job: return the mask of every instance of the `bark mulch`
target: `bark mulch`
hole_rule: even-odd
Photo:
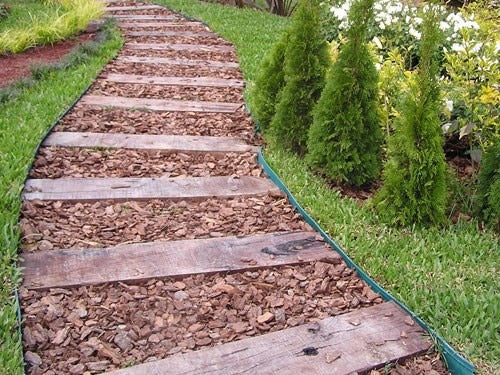
[[[38,374],[50,368],[56,373],[81,373],[86,370],[102,371],[142,362],[164,358],[177,353],[190,351],[283,329],[383,302],[381,298],[375,293],[343,262],[337,265],[319,262],[297,266],[291,266],[239,273],[189,276],[178,281],[172,279],[154,280],[133,285],[123,283],[68,289],[54,289],[42,292],[21,290],[21,299],[26,321],[23,335],[25,348],[38,365],[29,367],[28,374]]]
[[[234,113],[215,113],[179,112],[158,112],[139,110],[132,110],[112,108],[99,108],[77,104],[58,124],[54,130],[59,131],[91,132],[110,133],[149,134],[182,135],[223,136],[239,137],[251,144],[260,143],[254,135],[253,124],[250,114],[242,109]]]
[[[208,199],[200,201],[181,201],[177,202],[157,200],[121,202],[101,201],[94,203],[72,203],[57,201],[27,201],[23,203],[21,223],[22,233],[22,242],[20,248],[24,251],[30,251],[73,248],[103,247],[129,243],[218,237],[287,231],[312,230],[309,226],[286,200],[279,196],[269,196],[226,199]]]
[[[108,12],[112,15],[134,15],[138,16],[145,15],[168,16],[175,16],[179,21],[185,19],[185,18],[176,13],[172,12],[166,8],[161,9],[154,9],[132,10],[123,10]],[[152,4],[138,3],[136,4],[131,4],[140,6],[145,5],[150,5]],[[115,5],[117,6],[129,6],[129,4],[121,4],[123,5]],[[114,7],[115,4],[109,4],[108,7]]]
[[[107,65],[103,70],[103,74],[111,73],[128,74],[155,76],[166,76],[189,77],[207,77],[231,79],[243,79],[242,73],[236,69],[214,69],[211,67],[189,66],[158,64],[126,63],[117,61]]]
[[[226,62],[236,62],[238,61],[236,53],[232,52],[195,51],[189,51],[159,50],[138,50],[125,47],[121,52],[122,57],[123,56],[157,57],[181,59],[204,60]],[[212,69],[222,69],[220,68],[212,67]]]
[[[235,103],[244,101],[243,96],[243,89],[238,87],[214,87],[158,85],[146,84],[131,84],[117,83],[100,80],[93,84],[91,91],[89,89],[89,94],[97,95],[114,96],[150,98],[178,100],[206,101],[225,102]]]
[[[400,363],[390,364],[387,369],[372,370],[368,375],[448,375],[449,373],[438,352],[432,351],[433,352],[405,360]]]
[[[225,46],[232,46],[232,44],[219,37],[201,36],[135,36],[125,34],[126,42],[135,43],[142,43],[175,44],[189,44],[202,45]]]
[[[144,151],[121,149],[95,149],[52,147],[45,147],[40,149],[30,173],[31,178],[97,177],[183,177],[190,176],[197,177],[243,175],[261,176],[261,169],[257,163],[255,153],[223,153],[219,154],[209,153],[175,153],[155,151]]]
[[[211,31],[210,29],[201,23],[194,24],[190,24],[185,22],[178,22],[177,21],[178,25],[166,26],[159,25],[155,26],[141,26],[141,21],[127,20],[119,20],[119,22],[130,24],[137,24],[137,26],[131,27],[129,26],[122,29],[126,32],[132,31],[137,32],[175,31],[179,31],[202,32]],[[176,23],[176,21],[161,20],[161,22]],[[149,20],[153,23],[157,21],[154,20]]]

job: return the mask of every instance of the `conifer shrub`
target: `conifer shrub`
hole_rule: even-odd
[[[271,121],[275,113],[279,94],[285,85],[284,70],[285,53],[288,39],[288,34],[286,30],[273,46],[269,53],[262,62],[255,84],[252,95],[252,110],[255,117],[259,124],[261,131],[266,131],[269,127]]]
[[[359,0],[353,4],[349,16],[350,27],[347,34],[348,41],[342,48],[334,65],[328,75],[326,86],[314,111],[314,121],[308,136],[309,164],[333,180],[359,186],[379,176],[381,165],[380,155],[382,138],[378,108],[378,75],[373,59],[366,42],[367,28],[373,16],[373,8],[374,0]]]
[[[295,13],[288,34],[288,40],[285,52],[284,74],[285,84],[279,96],[275,114],[270,125],[271,131],[282,146],[299,154],[304,154],[306,150],[307,136],[308,130],[312,122],[312,110],[319,98],[324,85],[325,74],[330,62],[328,44],[321,34],[319,0],[302,0]]]
[[[486,150],[483,159],[480,172],[478,177],[479,181],[478,188],[478,196],[479,210],[482,218],[491,224],[500,232],[500,141],[496,140],[496,142]]]
[[[395,121],[395,130],[388,142],[388,159],[383,176],[383,186],[376,196],[374,202],[382,218],[394,224],[403,225],[417,224],[422,225],[432,225],[444,222],[446,205],[446,168],[443,147],[443,141],[439,118],[441,101],[438,80],[437,49],[441,34],[438,28],[437,13],[435,7],[428,7],[423,24],[419,66],[399,109],[400,115]]]

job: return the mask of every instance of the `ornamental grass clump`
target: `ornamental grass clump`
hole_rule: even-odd
[[[252,109],[261,131],[267,130],[276,111],[276,104],[278,101],[278,96],[285,84],[284,70],[285,54],[288,38],[288,33],[285,31],[274,45],[269,53],[262,62],[256,82],[253,91]]]
[[[330,62],[329,52],[327,43],[321,34],[319,0],[302,0],[299,5],[294,15],[288,34],[289,35],[285,52],[284,76],[285,85],[279,95],[279,101],[276,105],[276,112],[271,122],[270,129],[280,145],[301,155],[306,152],[307,134],[312,121],[312,110],[320,96],[324,85],[325,74]]]
[[[494,226],[497,232],[500,232],[500,141],[497,139],[495,143],[486,150],[483,159],[480,172],[478,177],[479,181],[478,188],[478,200],[479,212],[484,220]]]
[[[441,103],[438,76],[437,52],[441,35],[437,26],[437,13],[435,7],[428,7],[423,24],[422,40],[419,67],[399,110],[400,116],[395,119],[395,130],[388,142],[388,159],[383,176],[383,186],[375,198],[374,202],[378,211],[383,219],[394,224],[406,226],[411,224],[426,225],[440,224],[445,221],[446,198],[446,170],[439,116]]]
[[[379,175],[381,164],[380,154],[382,139],[378,108],[378,76],[373,59],[366,42],[367,28],[373,16],[373,0],[359,0],[352,6],[349,17],[350,25],[347,35],[348,40],[342,49],[333,67],[328,76],[326,86],[314,111],[314,122],[309,132],[308,145],[309,154],[307,158],[311,165],[332,180],[358,186],[365,184]]]

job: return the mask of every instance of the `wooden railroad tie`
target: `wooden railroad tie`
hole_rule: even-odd
[[[170,100],[142,98],[135,98],[112,96],[86,95],[78,102],[83,105],[87,105],[103,107],[114,107],[132,109],[142,109],[154,111],[164,111],[171,112],[175,111],[186,112],[209,112],[232,113],[243,107],[243,103],[230,103],[199,101],[192,101]]]
[[[199,22],[186,21],[172,22],[131,22],[129,20],[125,21],[122,21],[117,24],[122,28],[151,28],[155,27],[162,28],[172,28],[183,27],[190,26],[188,27],[195,26],[204,27],[206,26]]]
[[[179,44],[157,43],[126,43],[124,47],[137,50],[178,50],[191,51],[222,52],[233,52],[234,48],[231,46],[205,45],[201,44]]]
[[[121,62],[129,63],[152,64],[179,65],[190,66],[195,66],[217,68],[239,68],[239,64],[236,62],[227,62],[219,61],[201,60],[179,59],[156,57],[127,56],[120,56],[114,61]]]
[[[316,322],[216,346],[202,350],[175,355],[165,359],[146,363],[108,373],[114,375],[139,375],[162,374],[167,368],[169,374],[190,374],[194,375],[211,374],[273,374],[284,373],[288,374],[343,375],[358,373],[367,373],[372,369],[382,367],[389,362],[404,359],[427,351],[432,345],[431,339],[424,337],[424,330],[416,324],[408,325],[409,316],[392,301],[380,304],[321,320]]]
[[[236,79],[227,79],[208,77],[176,77],[154,76],[149,76],[129,74],[124,74],[110,73],[103,76],[102,78],[107,81],[117,83],[141,84],[164,85],[186,86],[201,87],[244,87],[244,81]]]
[[[114,200],[119,201],[157,199],[182,200],[187,199],[228,198],[251,196],[259,196],[269,194],[280,194],[280,190],[269,179],[250,176],[242,176],[238,178],[223,176],[210,177],[160,178],[71,178],[49,179],[27,179],[22,196],[26,200],[43,200],[84,201]]]
[[[209,37],[216,38],[219,36],[213,32],[203,31],[126,31],[125,34],[127,36],[144,37],[142,36],[157,37],[193,37],[191,38],[200,37]]]
[[[338,264],[342,261],[340,255],[326,246],[321,237],[314,232],[284,232],[238,237],[231,237],[130,244],[108,248],[76,249],[40,251],[23,254],[24,286],[30,289],[40,289],[98,284],[112,282],[144,280],[161,277],[183,277],[195,274],[235,271],[242,272],[247,270],[278,266],[300,264],[306,262],[322,260],[329,263]]]
[[[127,11],[144,10],[148,10],[161,9],[165,10],[165,8],[161,6],[155,5],[141,5],[139,6],[115,6],[107,7],[106,6],[105,11],[109,12],[122,11]]]
[[[109,17],[115,18],[119,20],[136,21],[182,21],[185,19],[181,17],[174,15],[150,15],[146,14],[138,15],[133,15],[128,14],[130,15],[112,15]]]
[[[245,144],[240,138],[226,137],[195,136],[159,135],[135,134],[75,132],[52,132],[43,142],[42,146],[70,147],[93,148],[119,148],[143,150],[177,152],[205,152],[218,153],[235,152],[239,153],[248,152],[258,152],[258,147]]]

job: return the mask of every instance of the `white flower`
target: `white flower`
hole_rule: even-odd
[[[379,25],[379,27],[381,30],[385,30],[386,26],[383,22],[380,22]]]
[[[421,36],[421,33],[412,26],[410,26],[409,30],[409,34],[411,35],[418,40],[420,40]]]
[[[384,48],[383,47],[383,46],[380,40],[376,35],[372,40],[375,45],[380,49]]]
[[[420,25],[423,21],[423,19],[419,17],[415,17],[414,20],[414,21],[416,25]]]
[[[449,23],[442,21],[439,24],[439,28],[443,31],[445,31],[449,29],[450,29],[450,27]]]
[[[343,20],[347,18],[347,13],[344,9],[340,8],[332,7],[330,10],[338,20]]]
[[[445,100],[444,103],[445,101],[445,106],[448,110],[450,112],[454,111],[453,110],[453,100]]]
[[[471,53],[478,53],[483,45],[483,43],[479,42],[480,43],[476,43],[470,50]]]
[[[381,64],[379,63],[375,63],[375,66],[377,70],[380,70],[381,68]]]
[[[457,52],[464,52],[465,50],[464,46],[458,43],[453,43],[451,47],[452,51]]]

